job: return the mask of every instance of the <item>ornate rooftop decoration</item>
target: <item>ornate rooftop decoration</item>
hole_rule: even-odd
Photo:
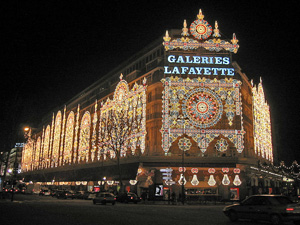
[[[181,36],[181,38],[172,39],[169,35],[168,29],[163,39],[164,39],[163,44],[166,50],[166,51],[171,50],[177,49],[188,50],[192,50],[197,49],[201,47],[207,49],[205,50],[220,52],[218,51],[224,50],[236,53],[239,47],[238,42],[234,33],[232,38],[230,42],[225,40],[221,40],[220,37],[221,37],[217,21],[215,21],[215,28],[213,29],[209,23],[205,20],[203,15],[201,9],[200,10],[196,20],[191,23],[189,29],[188,29],[186,20],[184,20]]]

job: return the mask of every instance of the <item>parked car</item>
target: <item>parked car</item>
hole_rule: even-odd
[[[75,197],[73,192],[67,191],[57,191],[56,194],[57,198],[67,199],[68,198],[74,199]]]
[[[300,204],[291,201],[288,197],[280,195],[253,195],[240,203],[228,206],[226,206],[223,210],[226,216],[228,216],[231,221],[236,221],[239,219],[248,219],[258,221],[270,221],[274,225],[282,224],[284,222],[292,221],[296,224],[300,224]]]
[[[50,191],[50,196],[55,197],[56,197],[58,190],[54,190],[54,189]]]
[[[112,193],[104,192],[99,192],[99,194],[98,192],[93,200],[93,204],[102,203],[100,204],[112,203],[112,205],[115,205],[116,199],[116,198]]]
[[[84,191],[77,191],[74,195],[75,198],[79,199],[83,199],[84,197]]]
[[[126,192],[128,193],[124,193],[120,195],[117,197],[117,201],[126,203],[132,202],[136,204],[141,201],[141,198],[136,195],[137,194],[130,192]]]
[[[87,198],[87,200],[90,200],[95,198],[96,197],[96,193],[93,192],[89,193],[89,194]]]
[[[87,200],[89,196],[92,192],[84,191],[83,195],[83,199]]]
[[[42,189],[39,194],[41,196],[50,196],[51,194],[50,190],[46,189]]]

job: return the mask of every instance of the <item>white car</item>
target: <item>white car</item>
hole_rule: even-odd
[[[100,204],[112,203],[112,205],[115,205],[116,199],[116,198],[113,194],[106,192],[101,192],[97,193],[95,198],[93,200],[93,204],[102,203]]]

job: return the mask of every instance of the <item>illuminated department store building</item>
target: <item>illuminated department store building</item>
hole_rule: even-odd
[[[168,190],[180,195],[183,183],[188,198],[192,196],[217,196],[222,199],[241,198],[253,193],[278,193],[282,176],[276,173],[259,169],[259,162],[273,163],[273,153],[271,127],[269,106],[266,102],[262,84],[254,85],[250,82],[237,63],[232,61],[232,55],[237,53],[239,48],[238,41],[234,33],[231,40],[222,40],[216,21],[213,27],[205,20],[201,10],[195,20],[189,26],[185,20],[182,29],[166,31],[164,35],[149,45],[76,96],[47,118],[35,134],[31,134],[23,151],[22,162],[22,175],[25,181],[39,182],[45,186],[79,190],[89,190],[95,186],[105,189],[117,190],[119,175],[118,165],[120,165],[122,180],[126,189],[138,193],[147,192],[150,198],[164,198]],[[117,154],[113,149],[120,150],[120,162],[117,164]],[[112,117],[118,117],[118,125],[114,124]],[[121,142],[115,142],[119,137],[123,137]],[[119,123],[126,120],[127,125]],[[118,127],[122,129],[112,129]]]

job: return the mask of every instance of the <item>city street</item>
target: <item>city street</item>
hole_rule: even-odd
[[[0,199],[0,204],[1,220],[2,224],[18,225],[21,224],[65,225],[70,224],[74,225],[77,224],[89,225],[100,224],[125,224],[136,225],[134,224],[153,225],[165,224],[180,225],[186,224],[191,225],[203,225],[207,224],[211,225],[232,224],[222,211],[224,205],[167,205],[150,202],[146,204],[141,203],[137,204],[126,204],[118,203],[113,206],[111,204],[103,205],[93,205],[91,200],[70,199],[66,200],[58,199],[47,196],[27,195],[17,194],[12,202],[8,199]],[[258,223],[247,221],[240,221],[233,224],[253,225]],[[261,224],[269,224],[267,223],[259,223]]]

